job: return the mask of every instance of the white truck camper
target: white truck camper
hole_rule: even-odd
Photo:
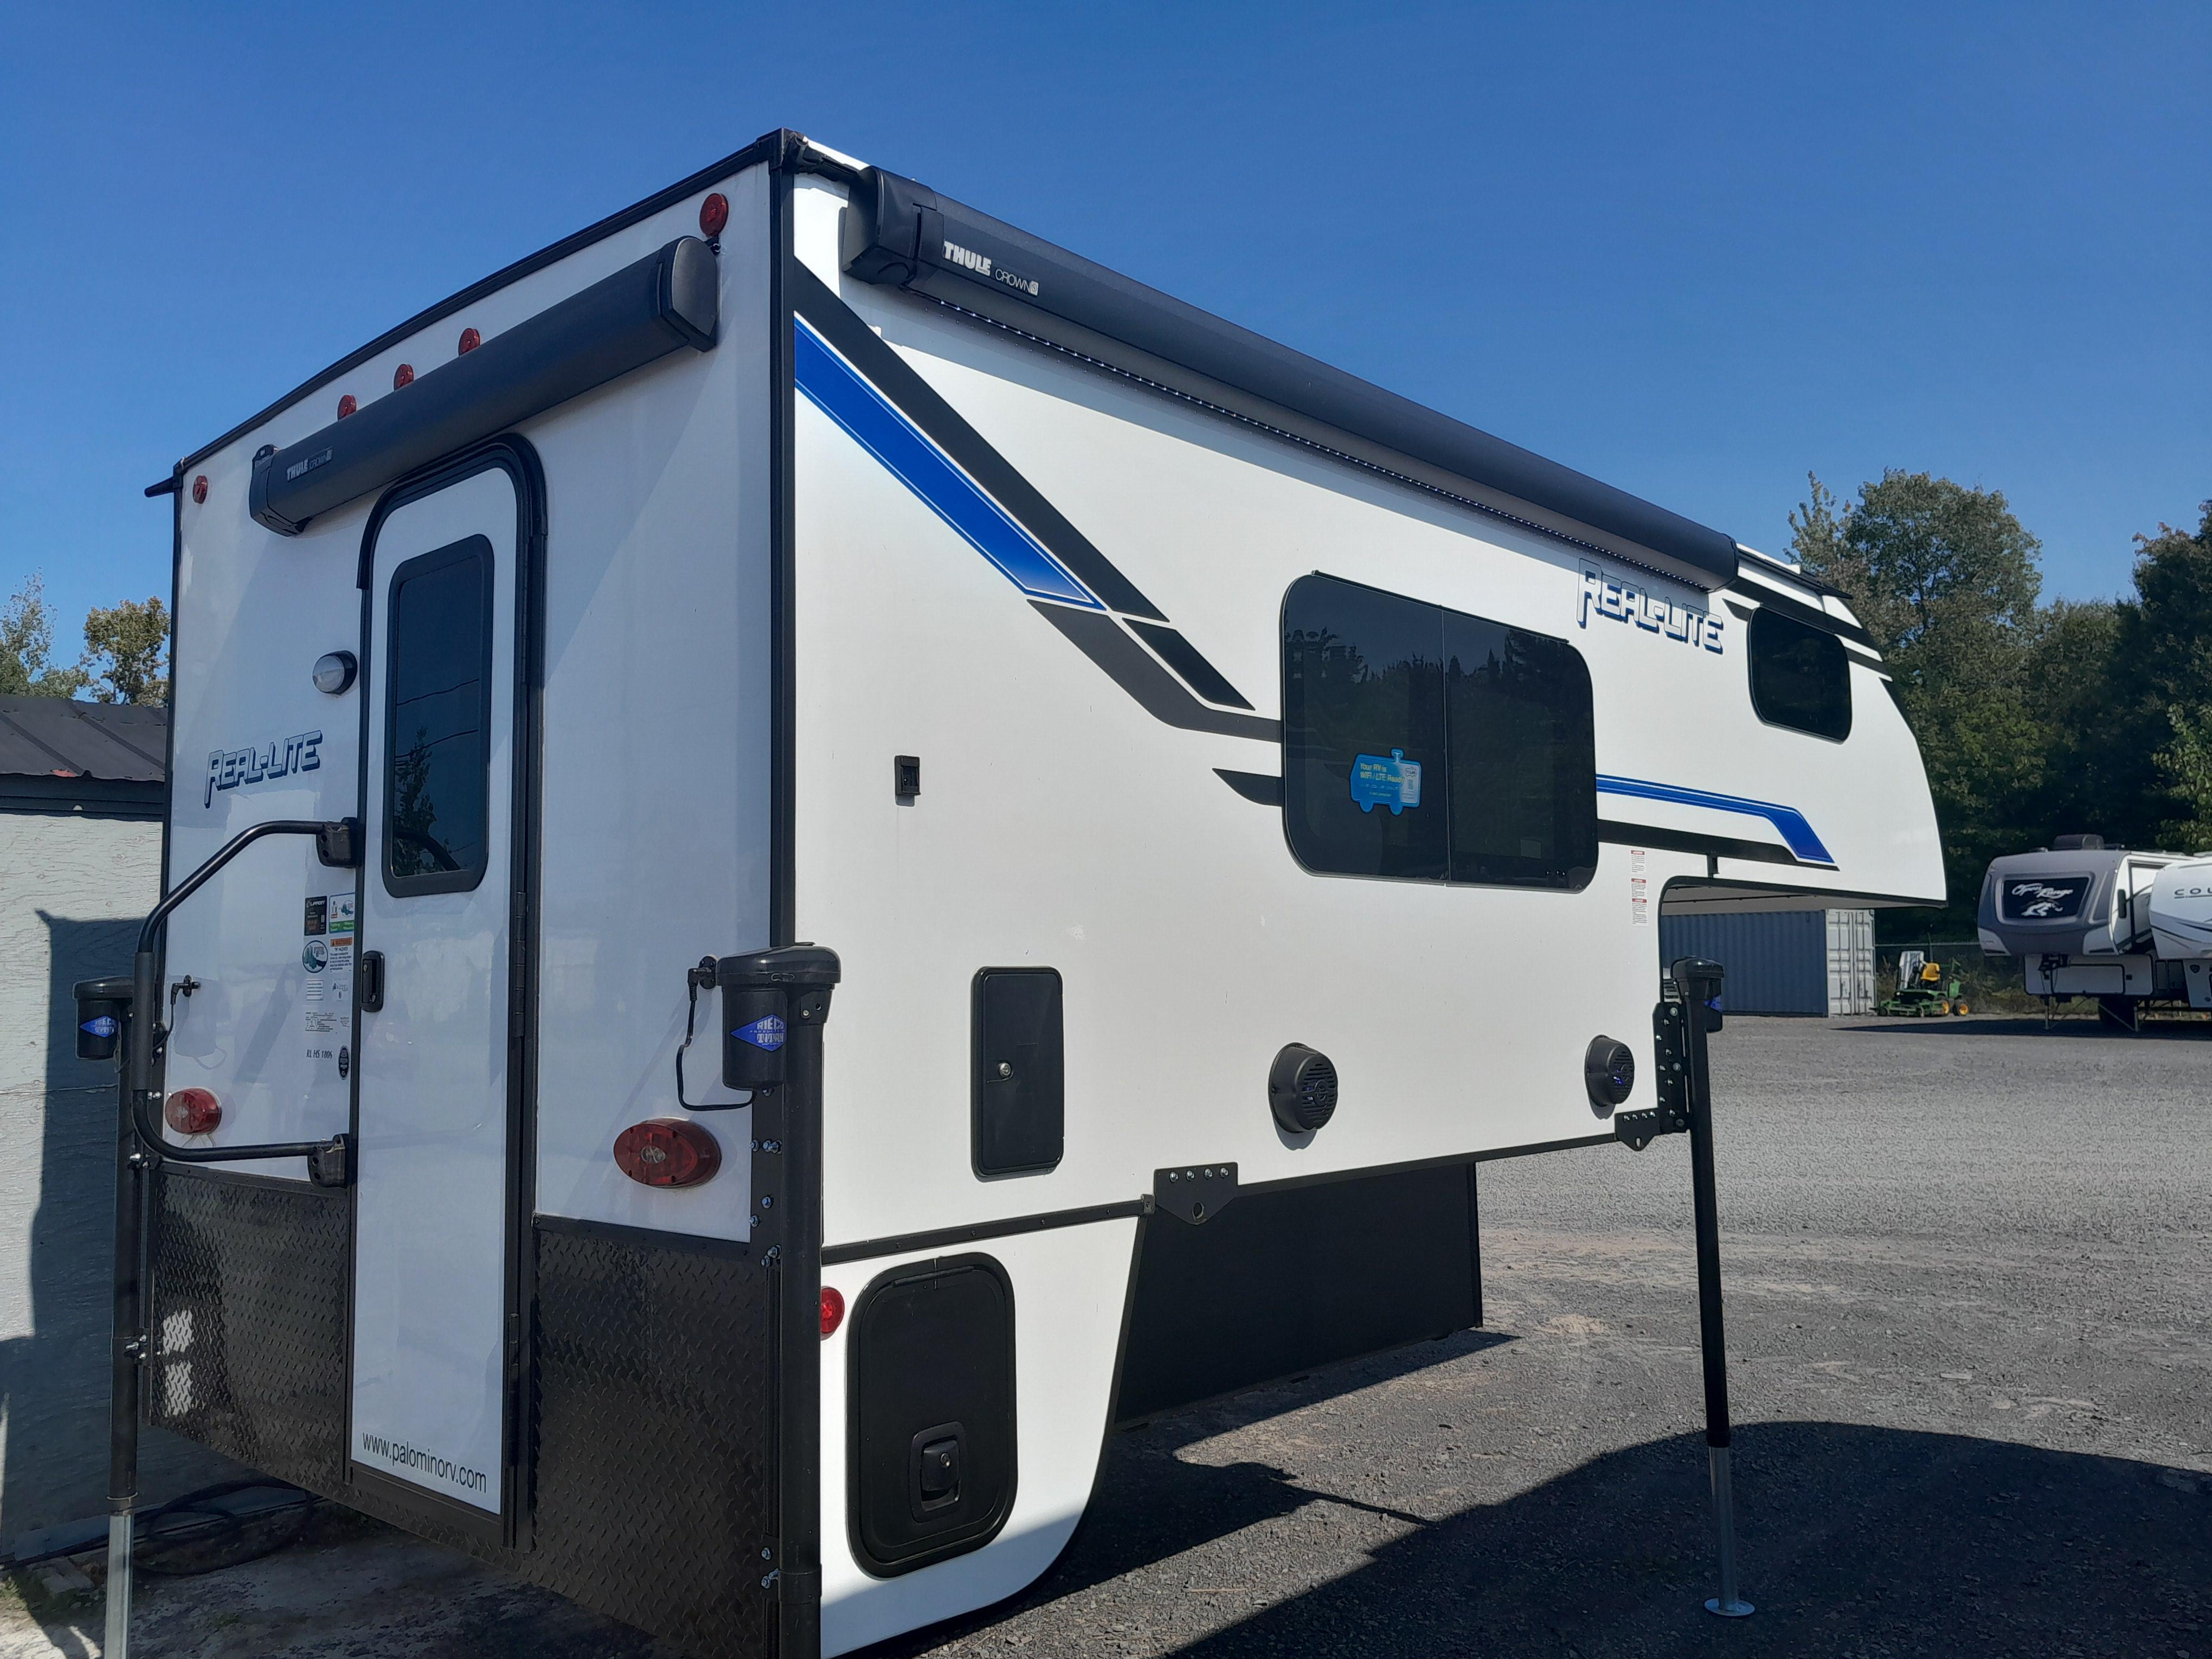
[[[1712,965],[1659,961],[1659,910],[1940,903],[1938,836],[1917,748],[1866,634],[1836,595],[1723,535],[1329,368],[892,174],[783,131],[465,290],[349,356],[173,470],[175,655],[167,888],[131,977],[82,987],[88,1051],[121,1050],[119,1213],[149,1216],[118,1255],[117,1551],[127,1568],[130,1442],[142,1418],[556,1589],[703,1655],[834,1655],[1006,1598],[1038,1577],[1070,1538],[1117,1424],[1480,1321],[1475,1173],[1483,1159],[1692,1130],[1714,1466],[1725,1498],[1727,1437],[1704,1047],[1720,988]]]
[[[2107,847],[2100,835],[2057,836],[2051,848],[1997,858],[1986,873],[1978,906],[1978,932],[1986,954],[2021,957],[2027,991],[2046,999],[2094,998],[2103,1019],[2132,1031],[2144,1007],[2173,1005],[2212,1011],[2212,856]]]

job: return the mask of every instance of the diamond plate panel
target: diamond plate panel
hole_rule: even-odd
[[[254,1468],[325,1494],[338,1492],[344,1480],[345,1334],[349,1217],[343,1194],[224,1178],[164,1164],[156,1180],[151,1279],[153,1351],[147,1382],[147,1419],[226,1454]]]
[[[772,1277],[749,1255],[671,1248],[599,1233],[541,1229],[536,1235],[534,1430],[536,1437],[535,1544],[523,1571],[708,1659],[755,1659],[773,1650],[773,1593],[761,1584],[773,1564],[762,1555],[774,1536]]]

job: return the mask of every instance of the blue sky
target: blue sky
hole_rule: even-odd
[[[2045,547],[2046,592],[2085,598],[2126,586],[2135,533],[2195,519],[2212,472],[2212,153],[2203,101],[2212,72],[2212,6],[1027,6],[769,7],[15,8],[0,32],[0,590],[42,567],[70,655],[85,607],[168,589],[168,510],[139,492],[185,454],[422,306],[782,125],[796,127],[1454,415],[1772,550],[1811,470],[1846,492],[1893,465],[2002,489]]]

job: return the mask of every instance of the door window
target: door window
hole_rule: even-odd
[[[392,574],[386,614],[387,656],[384,804],[384,884],[396,896],[473,890],[483,880],[487,861],[489,813],[492,549],[485,537],[477,536],[405,562]]]

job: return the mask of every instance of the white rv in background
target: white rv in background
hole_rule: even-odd
[[[255,825],[305,827],[240,850],[174,908],[157,977],[165,1152],[153,1203],[149,1418],[265,1470],[495,1562],[705,1654],[839,1653],[1008,1596],[1048,1568],[1082,1516],[1113,1426],[1301,1369],[1479,1322],[1475,1172],[1482,1159],[1601,1141],[1655,1100],[1660,911],[1941,903],[1939,841],[1917,750],[1869,638],[1836,594],[1717,532],[1328,368],[890,173],[782,132],[442,302],[337,363],[175,469],[175,698],[167,870],[173,890]]]
[[[2132,1030],[2143,1007],[2169,1004],[2212,1010],[2212,857],[2106,847],[2099,835],[2057,836],[2053,847],[1996,859],[1987,872],[1979,903],[1978,932],[1984,952],[2021,957],[2026,989],[2045,998],[2094,998],[2103,1018]]]

